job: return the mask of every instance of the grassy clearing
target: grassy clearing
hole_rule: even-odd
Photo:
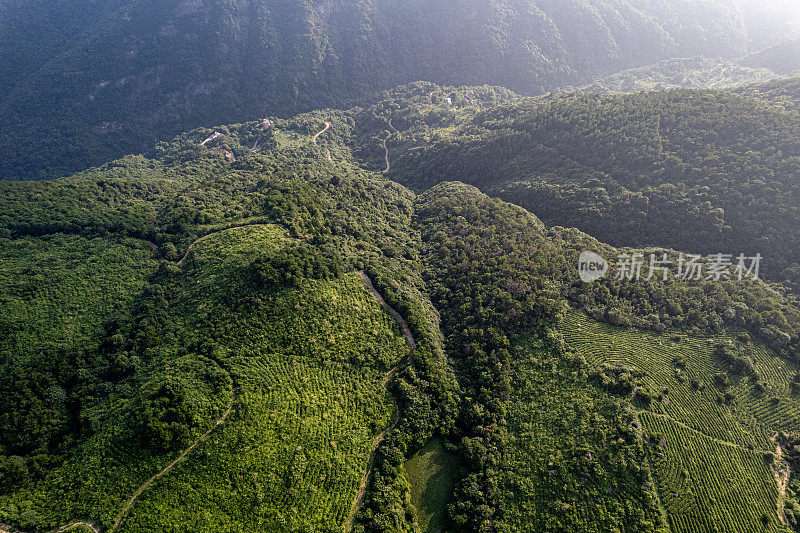
[[[429,533],[439,533],[443,530],[447,504],[451,498],[459,468],[459,462],[458,458],[446,450],[439,439],[433,439],[404,464],[405,474],[411,486],[411,501],[417,511],[418,521],[422,531]]]

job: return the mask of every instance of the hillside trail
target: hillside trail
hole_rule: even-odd
[[[317,144],[317,140],[319,136],[330,128],[332,124],[328,121],[325,121],[324,124],[325,127],[320,131],[313,136],[312,138],[312,142],[313,144]]]
[[[402,135],[400,131],[392,124],[392,118],[388,119],[388,123],[391,129],[400,136]]]
[[[387,143],[388,139],[392,135],[390,134],[391,135],[383,140],[382,145],[384,149],[385,153],[385,158],[386,168],[381,172],[384,174],[388,173],[390,170],[390,166],[388,150]]]
[[[369,291],[383,308],[387,310],[400,326],[409,347],[409,354],[396,366],[384,374],[382,385],[385,389],[395,375],[404,367],[409,364],[416,350],[416,344],[409,326],[399,313],[387,303],[374,286],[368,275],[364,271],[359,272]],[[363,499],[369,479],[371,475],[376,452],[380,445],[391,430],[395,428],[399,420],[399,406],[396,400],[392,395],[394,411],[390,423],[373,441],[369,456],[367,472],[363,478],[356,496],[353,501],[344,528],[346,532],[350,532],[355,515]]]
[[[783,461],[783,448],[777,441],[778,434],[776,433],[771,439],[776,445],[776,449],[775,453],[776,459],[772,467],[772,473],[777,485],[779,496],[777,503],[777,511],[778,517],[782,523],[786,524],[785,509],[785,499],[786,491],[788,487],[791,475],[791,470],[789,465]],[[785,470],[779,469],[781,464],[785,464]]]
[[[210,428],[168,465],[140,486],[128,500],[123,508],[117,516],[114,524],[109,530],[109,532],[116,530],[119,525],[138,497],[156,481],[170,471],[194,449],[201,443],[206,440],[211,433],[219,426],[225,422],[232,410],[235,398],[232,398],[230,404],[224,414],[218,419],[214,425]],[[100,527],[88,521],[74,521],[55,529],[51,530],[50,533],[64,533],[76,527],[85,527],[96,533],[101,533]],[[23,533],[19,530],[11,529],[7,526],[0,524],[0,533]]]
[[[99,528],[93,524],[89,522],[82,521],[78,521],[64,526],[56,530],[56,533],[62,533],[70,530],[76,527],[85,527],[91,529],[95,533],[100,533]]]
[[[389,139],[392,135],[392,132],[383,140],[382,144],[385,154],[385,158],[386,168],[381,172],[384,174],[389,173],[390,169],[389,153],[387,143]],[[401,132],[393,126],[391,118],[388,119],[388,124],[393,131],[399,136],[401,136]]]
[[[196,245],[206,239],[224,232],[232,230],[241,229],[248,227],[255,226],[263,226],[267,224],[247,224],[245,225],[236,226],[219,230],[213,232],[202,236],[194,240],[188,247],[184,255],[176,264],[177,266],[181,266],[188,257],[190,253]]]
[[[199,237],[190,243],[185,253],[180,260],[176,262],[176,266],[181,266],[196,245],[204,240],[227,231],[240,229],[257,226],[267,226],[270,224],[242,224],[244,225],[235,226],[218,230]],[[156,255],[159,262],[163,262],[166,260],[163,256],[158,245],[148,240],[143,241],[147,244]]]
[[[101,532],[98,526],[88,521],[75,521],[50,531],[53,533],[63,533],[78,527],[84,527],[90,529],[94,533],[101,533]],[[20,530],[12,529],[8,526],[4,524],[0,524],[0,533],[21,533]]]
[[[202,435],[190,446],[186,449],[173,461],[159,472],[153,476],[135,491],[134,493],[117,516],[115,522],[110,531],[114,531],[119,525],[138,497],[157,480],[166,474],[192,451],[197,445],[206,440],[211,433],[219,426],[225,422],[232,410],[234,399],[232,398],[230,404],[224,414],[217,420],[215,424]]]

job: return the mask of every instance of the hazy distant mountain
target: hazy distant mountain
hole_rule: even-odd
[[[764,67],[772,70],[778,73],[787,75],[800,73],[800,39],[793,39],[777,44],[749,56],[743,62],[751,67]]]
[[[665,60],[648,66],[631,69],[603,77],[580,88],[585,91],[602,93],[647,91],[680,88],[701,89],[722,89],[766,82],[782,77],[768,68],[756,68],[743,66],[734,61],[721,59],[697,58],[679,58]]]
[[[13,50],[4,50],[0,73],[0,121],[7,127],[0,143],[0,177],[51,176],[102,162],[124,153],[146,150],[154,141],[197,125],[235,121],[273,114],[286,116],[298,111],[328,106],[347,107],[397,84],[421,79],[456,85],[490,83],[531,95],[565,86],[583,84],[604,75],[674,57],[696,56],[736,58],[749,52],[748,35],[755,23],[749,13],[722,1],[694,0],[446,0],[435,2],[423,0],[146,0],[99,2],[84,0],[65,6],[54,0],[12,2],[1,8],[0,41],[20,44]]]

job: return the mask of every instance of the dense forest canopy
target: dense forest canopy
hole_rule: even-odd
[[[761,253],[768,258],[763,273],[772,279],[797,283],[797,252],[800,247],[800,216],[797,206],[800,116],[797,112],[797,78],[725,92],[676,90],[614,95],[583,93],[558,94],[534,98],[513,98],[498,105],[492,89],[443,90],[432,104],[423,86],[411,86],[389,94],[385,101],[356,115],[365,144],[373,131],[383,131],[387,115],[401,132],[390,139],[393,159],[388,176],[419,191],[455,178],[529,209],[549,224],[576,227],[614,245],[663,246],[701,253]],[[448,107],[445,96],[455,103]]]

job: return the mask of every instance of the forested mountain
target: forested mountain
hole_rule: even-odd
[[[785,80],[777,80],[772,82],[744,87],[735,92],[749,97],[763,100],[771,103],[782,109],[795,112],[800,111],[800,77],[796,77]]]
[[[188,132],[157,146],[151,157],[130,156],[71,177],[46,182],[0,182],[0,530],[37,532],[75,523],[96,531],[167,531],[173,524],[204,531],[790,531],[798,528],[797,480],[787,469],[798,429],[800,304],[787,285],[752,280],[617,279],[581,283],[576,269],[582,250],[592,250],[610,259],[621,253],[678,254],[677,249],[617,249],[577,230],[547,224],[524,209],[443,177],[449,174],[503,193],[505,162],[525,178],[525,169],[536,162],[543,180],[518,186],[575,187],[574,176],[593,176],[584,186],[608,191],[609,208],[624,211],[622,187],[649,192],[641,170],[671,160],[658,179],[685,178],[664,191],[698,189],[684,203],[652,203],[712,245],[744,244],[724,239],[727,226],[768,210],[735,213],[718,210],[715,203],[751,201],[719,184],[734,182],[744,191],[790,185],[791,165],[773,174],[764,185],[746,185],[761,167],[731,167],[745,141],[753,150],[749,163],[769,164],[770,145],[792,165],[790,130],[798,118],[751,97],[688,91],[618,97],[588,95],[521,99],[512,92],[491,87],[440,88],[416,83],[387,93],[381,103],[348,111],[319,112]],[[530,144],[544,127],[563,158],[541,167],[545,147]],[[660,238],[655,224],[629,228],[630,240]],[[715,225],[690,227],[683,212],[714,215]],[[402,167],[420,195],[386,178]],[[721,118],[739,110],[753,121],[738,129]],[[783,224],[793,224],[791,205],[774,196]],[[682,168],[674,159],[685,158],[713,175]],[[653,137],[648,116],[661,116],[660,135]],[[612,143],[620,160],[602,158]],[[510,197],[523,204],[537,195]],[[682,142],[670,133],[681,124]]]
[[[792,77],[800,8],[790,0],[223,0],[9,0],[0,8],[0,533],[201,531],[206,532],[790,533],[800,531],[800,80]]]
[[[113,13],[124,4],[123,0],[98,2],[90,0],[77,0],[69,2],[42,2],[34,0],[8,0],[0,4],[0,50],[0,104],[26,78],[60,54],[99,21]]]
[[[757,253],[771,257],[764,270],[772,279],[797,281],[797,252],[800,248],[800,217],[796,201],[800,137],[800,117],[792,106],[794,80],[742,89],[740,93],[683,90],[619,95],[563,94],[493,103],[503,94],[487,89],[436,89],[419,84],[397,90],[376,106],[356,113],[356,129],[361,132],[360,146],[374,146],[363,157],[375,157],[377,169],[381,155],[380,140],[388,134],[387,117],[399,131],[387,139],[393,156],[388,176],[419,191],[455,178],[529,209],[549,224],[576,227],[614,245],[663,246],[705,253]],[[790,103],[777,106],[772,102],[781,98]]]
[[[0,6],[0,42],[16,44],[3,47],[0,71],[0,122],[5,126],[0,145],[0,176],[7,178],[52,177],[130,153],[147,151],[156,141],[195,127],[325,107],[347,107],[373,97],[377,91],[419,79],[454,85],[492,83],[529,96],[567,85],[580,85],[604,75],[674,57],[698,56],[736,58],[772,44],[756,29],[775,19],[753,6],[741,6],[722,1],[579,0],[447,0],[442,2],[378,0],[157,0],[70,2],[18,0]],[[794,18],[785,16],[780,23],[787,27]]]

